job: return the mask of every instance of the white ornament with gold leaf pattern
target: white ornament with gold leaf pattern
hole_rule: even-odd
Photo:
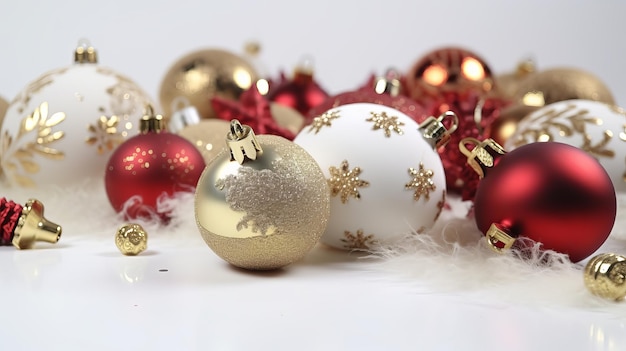
[[[8,183],[20,187],[39,188],[49,185],[65,185],[77,183],[87,178],[102,177],[107,162],[114,149],[128,137],[137,134],[137,122],[140,118],[145,105],[152,102],[147,94],[131,80],[110,69],[98,65],[95,51],[85,43],[79,43],[75,56],[75,64],[47,72],[29,84],[11,102],[0,130],[0,164]]]
[[[422,232],[434,224],[444,206],[446,190],[444,171],[438,154],[423,136],[424,132],[413,119],[395,109],[380,105],[367,103],[355,103],[334,108],[317,117],[297,135],[294,142],[310,153],[321,166],[331,191],[331,213],[327,229],[321,240],[326,244],[338,248],[350,250],[368,250],[379,244],[390,243],[412,232]]]
[[[529,143],[554,141],[564,143],[582,149],[599,161],[610,176],[617,192],[626,192],[626,111],[616,106],[589,100],[567,100],[547,105],[523,118],[518,124],[516,131],[507,141],[503,147],[508,151]]]

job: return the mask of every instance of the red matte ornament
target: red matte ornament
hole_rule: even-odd
[[[130,219],[139,218],[151,219],[155,213],[164,221],[169,220],[169,213],[160,211],[157,206],[159,198],[163,196],[171,196],[175,193],[184,191],[193,192],[206,165],[200,152],[189,141],[175,134],[167,132],[164,128],[162,116],[154,115],[150,106],[140,122],[140,134],[128,139],[115,150],[108,162],[105,175],[105,187],[108,198],[115,211],[120,212],[124,211],[125,217]]]
[[[305,68],[297,68],[292,80],[285,81],[275,87],[271,87],[267,96],[268,100],[294,109],[301,113],[304,117],[308,115],[309,110],[323,103],[329,96],[314,80],[312,70]],[[311,120],[307,120],[304,124],[308,124]]]
[[[235,119],[239,120],[243,124],[248,125],[259,134],[269,134],[281,136],[289,140],[295,139],[295,134],[289,130],[278,125],[271,113],[270,104],[259,91],[256,85],[254,85],[240,96],[239,101],[233,101],[218,97],[211,98],[211,102],[212,106],[218,118],[228,121]]]
[[[474,201],[474,213],[477,226],[486,236],[491,247],[498,251],[511,247],[517,238],[525,237],[541,244],[542,249],[552,250],[567,254],[572,262],[578,262],[593,254],[607,239],[615,222],[616,212],[616,194],[610,178],[602,166],[592,157],[580,149],[565,144],[553,142],[541,142],[525,145],[507,153],[490,138],[482,143],[475,139],[464,139],[460,145],[461,151],[469,157],[467,161],[482,178],[479,183]],[[476,145],[470,152],[467,148],[468,144]]]

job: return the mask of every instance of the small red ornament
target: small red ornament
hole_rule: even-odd
[[[604,168],[592,157],[580,149],[565,144],[553,142],[527,144],[507,154],[492,138],[482,142],[468,137],[460,142],[461,152],[468,156],[467,163],[481,176],[474,202],[474,213],[478,228],[486,235],[489,245],[497,251],[502,251],[511,247],[517,238],[525,237],[541,244],[542,248],[567,254],[572,262],[577,262],[593,254],[604,242],[612,230],[616,214],[616,199],[614,187]],[[470,151],[466,146],[471,144],[475,147]]]
[[[275,87],[271,87],[267,97],[269,101],[275,102],[292,108],[300,112],[303,116],[307,116],[310,109],[322,103],[330,96],[317,84],[313,78],[313,71],[309,65],[304,64],[299,66],[295,69],[294,79],[285,81]],[[307,120],[304,124],[308,124],[311,120]]]
[[[424,107],[411,99],[401,94],[401,85],[398,77],[389,72],[383,77],[371,77],[364,86],[355,91],[345,92],[328,98],[321,104],[311,109],[308,114],[309,122],[314,118],[331,109],[339,106],[354,103],[372,103],[391,107],[407,115],[420,124],[431,115],[426,111]]]
[[[270,108],[270,104],[259,91],[257,86],[253,85],[250,89],[246,90],[240,97],[238,102],[218,97],[211,98],[211,103],[217,117],[230,122],[231,120],[235,119],[239,120],[242,124],[248,125],[259,134],[267,134],[278,135],[290,140],[295,139],[295,134],[289,130],[278,125],[271,112]]]
[[[159,198],[165,195],[172,196],[175,192],[186,191],[193,191],[205,166],[203,158],[199,151],[186,139],[165,130],[162,116],[154,114],[151,106],[147,106],[146,113],[140,121],[140,134],[128,139],[115,150],[108,162],[105,175],[105,186],[109,201],[117,212],[123,212],[127,218],[151,218],[155,213],[164,221],[169,220],[169,213],[159,211],[157,204]],[[137,201],[127,201],[135,196]]]
[[[29,249],[38,241],[43,241],[51,243],[57,243],[61,235],[62,227],[44,218],[44,206],[39,200],[31,199],[23,206],[3,197],[0,200],[0,245],[5,246],[12,245],[19,249]]]

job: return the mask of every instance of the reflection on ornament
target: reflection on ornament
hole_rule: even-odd
[[[445,177],[439,156],[434,149],[440,140],[449,138],[449,134],[442,125],[449,121],[428,120],[429,124],[420,126],[410,117],[387,106],[368,103],[355,103],[341,106],[326,112],[315,118],[312,124],[299,133],[295,141],[314,157],[323,170],[331,191],[331,212],[328,227],[322,239],[323,243],[341,249],[363,249],[372,245],[374,241],[383,244],[395,241],[414,228],[427,228],[432,226],[440,211],[437,203],[445,191]]]
[[[453,47],[437,49],[423,56],[414,64],[407,74],[405,79],[408,95],[419,103],[427,96],[436,96],[444,92],[464,93],[470,90],[484,94],[492,90],[494,84],[490,69],[480,57],[472,52],[459,48]]]
[[[0,137],[0,163],[7,179],[13,185],[24,187],[41,187],[45,185],[64,185],[79,182],[91,177],[100,177],[106,163],[114,148],[130,136],[136,133],[134,122],[139,116],[144,105],[150,101],[146,94],[129,79],[110,69],[97,65],[95,50],[81,42],[75,53],[76,61],[73,65],[48,72],[30,84],[16,96],[7,110]]]
[[[326,228],[329,212],[329,191],[322,172],[316,162],[306,151],[282,137],[270,135],[255,135],[251,128],[234,120],[231,124],[231,130],[226,139],[229,147],[218,155],[206,168],[198,184],[195,200],[195,214],[198,227],[206,243],[216,254],[237,267],[255,270],[277,269],[300,259],[314,246]]]
[[[520,121],[515,132],[508,140],[504,147],[511,150],[517,147],[531,143],[555,141],[568,144],[583,150],[599,161],[609,174],[616,190],[620,192],[626,191],[626,182],[623,177],[626,172],[626,112],[618,107],[600,102],[587,100],[569,100],[551,104],[535,111]]]
[[[606,240],[614,224],[616,213],[616,201],[615,192],[608,174],[596,160],[581,150],[566,144],[554,142],[528,144],[507,153],[491,139],[481,142],[475,139],[468,138],[461,141],[459,146],[463,154],[467,156],[467,162],[481,177],[474,201],[474,212],[477,226],[486,236],[488,245],[499,253],[517,245],[521,250],[536,242],[544,249],[567,254],[572,262],[581,261],[596,251]],[[474,146],[470,151],[468,145]]]
[[[215,114],[210,100],[215,97],[236,101],[242,93],[250,88],[259,78],[257,73],[250,63],[238,56],[227,51],[216,49],[206,49],[192,52],[178,59],[167,71],[161,83],[159,95],[160,103],[166,116],[170,115],[182,106],[172,106],[177,97],[185,97],[199,112],[202,118],[215,118]]]

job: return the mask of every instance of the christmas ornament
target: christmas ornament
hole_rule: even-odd
[[[569,100],[551,104],[537,110],[520,121],[514,134],[507,141],[505,147],[510,150],[528,143],[554,141],[565,143],[580,148],[598,160],[610,176],[616,191],[626,192],[626,112],[618,107],[600,102],[587,100]]]
[[[537,71],[534,60],[528,59],[518,63],[517,67],[513,72],[497,75],[494,77],[496,93],[505,99],[514,100],[519,89],[520,84],[534,75]]]
[[[39,200],[31,199],[23,206],[16,203],[3,197],[0,200],[0,246],[12,245],[19,249],[30,249],[38,241],[43,241],[51,243],[57,243],[61,235],[62,227],[44,218],[44,206]]]
[[[300,259],[314,246],[326,228],[329,214],[329,190],[321,170],[313,158],[300,147],[279,136],[267,135],[256,136],[250,127],[233,120],[231,124],[231,130],[226,139],[228,146],[204,171],[197,187],[195,201],[195,213],[197,225],[207,245],[221,258],[238,267],[255,270],[268,270],[282,267]]]
[[[7,110],[9,105],[7,101],[3,98],[0,95],[0,128],[2,125],[2,123]]]
[[[610,179],[606,172],[596,160],[578,148],[557,142],[528,144],[507,153],[490,138],[483,142],[468,137],[459,144],[462,153],[468,157],[467,162],[481,177],[474,201],[474,213],[478,228],[486,235],[488,244],[497,251],[503,251],[510,248],[522,236],[540,244],[542,248],[567,254],[574,263],[582,260],[596,251],[607,238],[614,224],[616,212],[616,195]],[[466,146],[475,145],[471,151]]]
[[[420,126],[408,116],[394,109],[381,105],[366,103],[355,103],[332,109],[315,118],[312,124],[299,133],[294,141],[311,154],[321,167],[331,190],[331,213],[327,229],[321,241],[336,248],[366,250],[377,244],[389,243],[401,237],[412,229],[421,232],[432,226],[444,206],[446,193],[444,173],[440,159],[434,149],[442,146],[449,138],[449,132],[441,123],[451,118],[453,129],[457,122],[453,114],[428,119]]]
[[[328,98],[321,104],[311,109],[308,114],[310,118],[314,118],[333,108],[354,103],[370,103],[388,106],[397,110],[409,116],[417,122],[420,123],[430,116],[421,105],[407,97],[400,94],[401,90],[400,80],[394,73],[388,72],[385,76],[370,80],[367,84],[356,91],[345,92]]]
[[[154,114],[152,107],[148,105],[145,114],[140,121],[140,134],[129,139],[117,148],[111,157],[107,165],[105,175],[105,187],[108,198],[115,211],[124,213],[127,218],[151,217],[155,213],[162,219],[168,221],[169,213],[160,210],[158,205],[160,197],[171,196],[178,191],[193,191],[204,168],[205,164],[201,154],[189,141],[175,134],[165,131],[162,116]]]
[[[135,120],[139,118],[143,106],[151,101],[147,95],[131,80],[110,69],[97,64],[95,49],[81,42],[75,53],[75,64],[45,73],[27,86],[11,103],[5,117],[0,138],[0,161],[6,177],[11,185],[23,187],[41,187],[45,185],[67,185],[82,181],[86,178],[101,176],[107,161],[115,148],[126,139],[136,133]]]
[[[429,97],[437,97],[444,93],[464,93],[468,91],[473,91],[483,95],[492,90],[494,84],[490,69],[482,58],[470,51],[461,48],[452,47],[437,49],[425,55],[416,62],[406,75],[405,82],[408,96],[420,103]]]
[[[226,145],[224,142],[224,137],[230,130],[230,123],[220,119],[201,119],[196,108],[192,106],[187,107],[174,113],[170,119],[168,126],[170,131],[176,133],[186,139],[194,145],[202,155],[206,164],[209,164],[221,151]]]
[[[598,78],[589,72],[583,70],[571,68],[555,68],[541,71],[533,75],[520,84],[514,98],[518,101],[527,106],[540,107],[564,100],[583,99],[604,102],[610,104],[615,104],[614,98],[606,85]]]
[[[132,256],[137,255],[146,250],[148,235],[146,231],[138,224],[126,224],[119,228],[115,237],[115,243],[120,252],[125,255]]]
[[[584,272],[584,283],[590,292],[598,296],[608,299],[619,301],[623,300],[626,296],[626,257],[611,253],[604,253],[592,257],[586,265]]]
[[[497,118],[493,119],[491,123],[486,128],[487,132],[484,133],[500,145],[505,145],[515,132],[520,121],[525,117],[536,110],[536,107],[528,106],[521,104],[511,104],[501,109]]]
[[[250,63],[235,54],[220,49],[205,49],[192,52],[180,58],[169,68],[160,85],[159,99],[166,116],[170,115],[184,106],[177,106],[173,103],[177,97],[184,97],[190,101],[193,106],[197,108],[202,118],[216,118],[210,101],[214,97],[219,97],[224,99],[237,100],[242,93],[250,88],[258,79],[258,74]]]
[[[268,100],[294,109],[306,117],[310,109],[322,103],[328,98],[328,94],[315,82],[313,74],[313,69],[310,61],[305,61],[296,67],[292,80],[287,80],[273,88],[271,87],[267,96]],[[308,124],[309,120],[304,123]]]
[[[292,141],[295,136],[295,133],[279,125],[272,115],[269,102],[260,94],[257,88],[254,86],[242,94],[239,102],[231,101],[217,97],[212,98],[211,102],[217,118],[229,121],[233,119],[239,119],[243,123],[250,126],[261,134],[270,134],[282,136]]]

